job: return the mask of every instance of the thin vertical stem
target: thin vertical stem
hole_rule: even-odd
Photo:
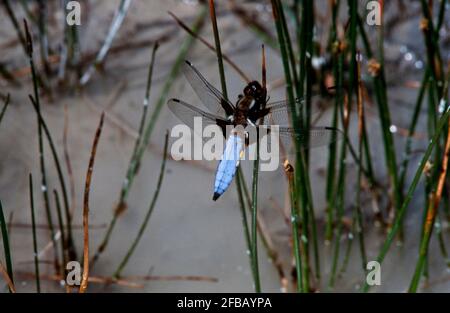
[[[304,260],[302,269],[303,273],[302,277],[304,290],[309,291],[309,280],[308,276],[309,272],[308,263],[308,240],[307,236],[308,218],[307,214],[308,210],[308,206],[312,199],[308,199],[307,174],[305,167],[304,153],[301,146],[300,138],[297,136],[294,142],[295,145],[296,159],[295,185],[298,190],[297,194],[298,199],[297,203],[302,205],[302,213],[303,229],[304,233],[302,237],[306,239],[301,241],[305,248],[301,250],[302,256]],[[272,0],[272,11],[277,33],[285,76],[286,82],[286,89],[288,97],[291,120],[295,133],[302,133],[303,127],[301,113],[298,109],[294,100],[294,95],[288,50],[288,38],[285,30],[283,26],[283,15],[280,11],[282,8],[279,0]],[[300,98],[303,93],[302,83],[304,79],[301,74],[297,94]],[[301,50],[305,53],[306,46],[303,45]],[[300,59],[302,65],[302,56]]]
[[[439,140],[442,131],[444,127],[448,122],[450,114],[450,107],[447,102],[447,105],[442,115],[439,120],[437,125],[436,130],[420,162],[408,191],[401,207],[395,219],[392,227],[378,255],[377,260],[381,265],[400,227],[410,201],[411,201],[413,195],[424,169],[427,162],[432,152],[434,147]],[[370,287],[366,281],[362,289],[363,292],[367,292]]]
[[[166,132],[164,146],[164,152],[159,175],[155,192],[154,193],[148,210],[139,229],[138,233],[124,257],[112,277],[116,279],[120,278],[122,272],[136,248],[146,229],[159,195],[164,176],[167,157],[168,151],[168,144],[169,134],[170,133]]]
[[[448,168],[450,153],[450,125],[447,120],[447,136],[444,153],[442,158],[442,162],[434,193],[432,190],[431,195],[426,213],[426,218],[424,219],[423,232],[420,245],[419,256],[413,278],[410,284],[408,292],[416,292],[427,258],[429,244],[439,206],[442,196]],[[445,97],[447,97],[447,89],[450,78],[450,70],[448,76],[446,85],[443,89]],[[441,99],[447,107],[449,101],[445,98]],[[450,108],[447,108],[448,111]]]
[[[345,197],[345,189],[346,167],[345,159],[346,157],[346,140],[341,143],[341,151],[339,165],[337,188],[334,197],[336,215],[337,233],[335,237],[335,244],[334,248],[331,272],[328,287],[334,287],[339,256],[341,235],[343,230],[342,219],[344,213]],[[340,107],[342,122],[344,126],[344,135],[347,139],[348,129],[348,115],[347,113],[347,121],[345,115],[344,110],[346,110],[344,101],[343,86],[343,74],[344,52],[340,51],[338,56],[337,75],[336,79],[337,89],[336,101]]]
[[[68,250],[65,232],[64,229],[62,213],[61,208],[60,201],[58,193],[56,189],[53,189],[53,192],[56,209],[58,221],[59,229],[61,236],[61,241],[60,239],[61,247],[61,253],[63,260],[63,265],[61,268],[61,275],[62,273],[65,277],[65,268],[69,260],[68,257]]]
[[[298,210],[298,206],[296,202],[297,200],[295,184],[294,177],[294,168],[286,160],[284,167],[288,180],[289,186],[291,213],[291,217],[293,245],[293,253],[295,258],[295,262],[297,277],[297,282],[296,286],[298,292],[304,292],[302,281],[302,261],[300,253],[299,231],[299,226],[298,219],[299,221]]]
[[[8,230],[6,222],[4,215],[3,208],[1,200],[0,201],[0,225],[2,236],[4,252],[6,264],[7,272],[12,284],[14,284],[13,272],[12,261],[10,246],[9,241]],[[13,292],[11,288],[10,287],[10,292]]]
[[[143,103],[143,108],[140,122],[139,127],[138,136],[136,140],[131,159],[128,167],[126,176],[120,192],[119,202],[118,205],[117,210],[125,210],[128,194],[133,181],[138,171],[140,159],[139,161],[137,154],[142,140],[142,135],[144,128],[148,110],[151,87],[156,52],[158,48],[159,44],[157,42],[153,47],[152,51],[150,64],[148,72],[146,89],[144,98]]]
[[[361,206],[361,195],[362,173],[363,151],[363,147],[364,143],[363,141],[365,133],[365,118],[363,98],[362,90],[363,88],[361,77],[361,56],[359,53],[356,55],[357,61],[357,91],[356,89],[357,97],[358,118],[359,150],[359,157],[361,162],[358,168],[357,188],[356,201],[356,214],[355,218],[356,226],[355,228],[358,235],[363,270],[365,270],[367,262],[367,258],[365,248],[364,235],[363,216]]]
[[[216,14],[214,0],[209,0],[209,7],[210,15],[213,31],[217,57],[219,69],[220,80],[221,82],[222,92],[226,100],[227,99],[228,99],[224,69],[223,62],[223,58],[221,48],[220,39],[218,30]]]
[[[10,94],[8,93],[5,100],[3,107],[0,113],[0,125],[2,121],[8,107],[10,102]]]
[[[408,134],[405,145],[404,152],[404,159],[402,163],[399,177],[399,185],[402,190],[405,182],[405,180],[408,166],[410,159],[412,141],[416,126],[419,119],[421,109],[424,96],[428,81],[429,72],[429,68],[427,67],[420,87],[415,106],[411,123],[408,130]]]
[[[327,198],[326,217],[325,239],[327,242],[331,242],[333,238],[333,230],[334,216],[333,212],[335,207],[334,202],[334,196],[336,185],[336,180],[335,175],[336,169],[337,147],[337,142],[332,142],[329,147],[329,153],[327,171],[326,200]],[[334,45],[337,45],[337,16],[338,14],[340,1],[330,1],[332,16],[329,44],[332,51]],[[336,96],[334,107],[332,127],[337,129],[339,104]],[[333,59],[333,74],[336,79],[338,76],[338,62],[337,54],[332,52],[331,50]]]
[[[250,253],[251,249],[251,240],[248,223],[246,209],[246,207],[243,196],[243,184],[246,184],[243,180],[241,167],[239,167],[236,174],[236,181],[238,196],[240,207],[242,221],[243,225],[244,235],[246,243],[248,255],[250,256],[249,260],[250,262],[250,267],[251,265],[251,258]]]
[[[33,83],[34,96],[35,102],[35,109],[37,113],[38,133],[39,157],[40,168],[41,174],[41,188],[43,196],[45,210],[49,227],[50,235],[53,245],[54,250],[55,266],[56,272],[60,271],[59,270],[59,262],[57,250],[56,246],[55,235],[49,201],[47,180],[46,171],[44,151],[43,138],[42,133],[43,127],[40,116],[40,106],[39,91],[38,80],[33,59],[33,44],[31,36],[29,32],[26,20],[24,20],[25,31],[26,35],[26,50],[30,65]]]
[[[252,260],[252,269],[254,277],[255,288],[255,292],[259,293],[261,290],[259,272],[258,262],[257,243],[257,209],[258,205],[257,201],[258,193],[258,180],[259,158],[259,134],[257,131],[257,136],[256,147],[257,155],[253,165],[253,171],[252,194],[252,221],[251,225],[252,243],[252,248],[251,252]]]
[[[47,125],[40,112],[37,100],[29,94],[29,97],[38,116],[39,122],[47,138],[57,171],[58,177],[63,195],[65,214],[67,226],[67,245],[70,259],[76,259],[76,253],[71,233],[71,216],[69,208],[67,192],[63,175],[62,170],[59,159],[52,137]],[[53,242],[55,248],[56,250],[56,244],[57,243]],[[47,189],[44,190],[47,192]]]
[[[89,199],[92,176],[94,164],[98,143],[101,135],[104,119],[104,112],[102,112],[99,124],[96,131],[93,143],[88,166],[86,176],[84,193],[83,202],[83,232],[84,230],[83,268],[82,279],[80,284],[79,293],[85,293],[87,289],[88,285],[89,271]]]
[[[31,214],[32,226],[33,248],[33,254],[35,269],[35,274],[37,293],[41,293],[40,286],[39,262],[38,258],[37,245],[36,227],[35,218],[34,199],[33,194],[33,188],[32,175],[30,172],[29,177],[29,190],[30,204]]]

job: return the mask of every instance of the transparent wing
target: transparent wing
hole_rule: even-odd
[[[290,114],[290,103],[286,100],[282,100],[274,102],[266,104],[266,108],[269,112],[264,118],[263,124],[268,125],[291,125]],[[298,99],[294,100],[296,105],[302,107],[304,103],[303,99]]]
[[[291,157],[295,155],[295,150],[294,139],[299,139],[302,149],[308,149],[328,145],[343,138],[342,132],[338,129],[330,127],[315,127],[297,134],[293,128],[283,126],[274,128],[269,125],[264,127],[268,129],[267,142],[268,149],[271,150],[277,146],[281,155]]]
[[[282,101],[271,102],[266,105],[266,109],[269,109],[269,113],[264,117],[264,124],[269,125],[291,125],[290,114],[290,104],[288,100],[280,100]],[[325,110],[323,106],[319,105],[312,105],[311,112],[312,117],[314,118],[316,117]],[[305,103],[303,98],[296,98],[295,101],[295,105],[300,109],[304,110],[304,105]]]
[[[339,140],[343,137],[342,133],[339,129],[330,127],[314,127],[306,131],[302,131],[301,133],[296,133],[293,128],[289,127],[279,127],[279,131],[280,139],[284,141],[287,139],[294,140],[298,139],[303,148],[306,149],[318,147],[326,145]]]
[[[169,108],[178,118],[192,129],[196,131],[198,129],[194,127],[194,117],[200,117],[202,121],[202,129],[200,131],[205,127],[209,125],[218,125],[224,132],[224,128],[229,122],[222,118],[218,116],[204,111],[190,104],[178,99],[170,99],[167,104]],[[196,133],[199,135],[202,137],[202,133]]]
[[[184,65],[182,70],[188,81],[200,99],[208,110],[212,113],[222,117],[227,117],[233,114],[235,108],[233,104],[226,100],[224,98],[221,92],[211,85],[200,73],[189,61],[185,61]]]

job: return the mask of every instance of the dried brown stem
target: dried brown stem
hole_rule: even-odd
[[[103,125],[104,117],[104,113],[102,113],[99,124],[96,131],[93,144],[90,158],[86,176],[83,204],[83,216],[84,238],[83,270],[82,279],[79,291],[81,293],[85,293],[88,285],[89,271],[89,221],[89,198],[90,188],[95,158],[97,147],[100,137]]]
[[[14,284],[11,279],[2,263],[0,261],[0,273],[4,278],[11,292],[14,293],[16,292]]]

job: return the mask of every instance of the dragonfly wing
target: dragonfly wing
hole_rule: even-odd
[[[202,132],[204,127],[211,125],[217,125],[221,128],[224,136],[226,132],[226,126],[230,123],[222,118],[213,114],[204,111],[190,104],[178,99],[170,99],[167,104],[169,108],[176,116],[193,130]],[[202,120],[202,129],[194,127],[194,121],[195,117],[200,117]],[[200,137],[204,134],[196,132]],[[209,139],[208,137],[203,140]]]
[[[289,127],[279,127],[279,131],[280,139],[284,140],[287,138],[293,140],[298,140],[304,149],[314,148],[326,145],[341,139],[343,137],[342,133],[339,129],[331,127],[313,127],[306,131],[303,131],[299,133],[295,132],[293,128]]]
[[[219,91],[206,80],[200,73],[189,61],[185,61],[185,63],[183,66],[183,72],[187,79],[190,84],[196,93],[207,109],[212,113],[223,117],[232,115],[235,109],[233,104],[226,100],[224,98],[221,92]]]
[[[281,126],[274,128],[273,125],[268,125],[264,127],[267,128],[267,151],[271,151],[277,146],[282,157],[292,158],[295,154],[295,139],[299,140],[302,148],[305,149],[313,148],[328,145],[343,138],[342,132],[338,129],[330,127],[314,127],[306,131],[304,131],[298,134],[292,127]]]
[[[282,100],[280,101],[273,102],[266,105],[266,109],[268,110],[268,114],[264,118],[264,125],[291,125],[290,112],[290,108],[288,100]],[[303,99],[295,99],[296,106],[301,108],[304,102]]]
[[[291,105],[288,100],[282,100],[266,104],[266,108],[268,111],[267,115],[264,118],[264,124],[269,125],[291,125],[290,110]],[[315,121],[326,109],[323,104],[321,106],[319,100],[312,105],[310,114]],[[299,110],[305,110],[304,106],[305,102],[303,98],[297,98],[294,103],[295,107]]]

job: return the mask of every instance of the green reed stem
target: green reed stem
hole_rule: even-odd
[[[251,255],[250,257],[251,249],[251,237],[250,235],[248,223],[246,209],[246,205],[243,196],[243,185],[245,185],[245,182],[243,178],[241,167],[239,165],[236,175],[236,182],[239,202],[242,220],[245,239],[248,253],[249,257],[250,265],[251,267]]]
[[[53,245],[56,271],[57,273],[59,270],[59,261],[56,244],[55,235],[49,201],[47,178],[45,162],[43,139],[42,131],[43,127],[41,122],[40,113],[39,83],[33,58],[33,44],[31,36],[29,32],[27,24],[25,20],[24,21],[26,37],[26,50],[30,65],[33,84],[34,95],[36,102],[33,106],[35,105],[35,109],[37,113],[38,133],[39,156],[41,176],[41,188],[43,195],[44,205],[46,212],[47,220],[49,227],[50,234]]]
[[[357,183],[356,202],[352,229],[353,227],[353,232],[358,234],[358,238],[363,270],[365,270],[367,259],[365,249],[363,227],[363,220],[361,206],[361,191],[363,158],[364,158],[363,152],[366,151],[369,156],[367,133],[366,131],[365,122],[364,107],[362,89],[363,87],[361,77],[361,54],[357,50],[356,44],[357,36],[357,18],[358,6],[356,0],[349,0],[350,14],[350,33],[349,31],[350,41],[351,59],[350,68],[349,91],[350,108],[352,101],[351,102],[353,90],[356,97],[356,101],[358,113],[358,121],[359,125],[358,130],[358,154],[360,162],[358,166]],[[368,160],[368,164],[371,165],[370,160]],[[352,235],[351,231],[348,236]]]
[[[7,13],[16,32],[17,36],[25,54],[26,55],[28,55],[29,51],[28,44],[26,37],[23,33],[20,26],[18,21],[11,6],[11,4],[9,0],[3,0],[4,5],[6,9]],[[43,89],[46,90],[48,89],[46,84],[44,82],[39,74],[40,73],[35,73],[36,79],[38,81],[43,84],[42,85]]]
[[[267,233],[265,233],[259,219],[258,220],[258,225],[257,229],[262,244],[266,250],[268,256],[272,264],[275,268],[280,276],[280,279],[284,277],[283,267],[279,258],[279,255],[275,248],[271,243]],[[244,206],[240,209],[245,211],[246,207],[251,215],[252,209],[252,200],[246,184],[245,178],[239,166],[238,171],[240,180],[237,183],[243,191],[243,195],[245,196],[245,201],[247,201],[243,203]],[[248,254],[250,257],[251,249],[251,236],[250,234],[246,215],[243,215],[244,231],[246,238],[247,245],[248,249]],[[250,258],[250,267],[251,265],[251,256]]]
[[[137,153],[140,147],[143,132],[147,115],[150,95],[154,64],[155,60],[156,52],[158,48],[158,42],[153,47],[152,51],[150,64],[148,72],[146,88],[143,103],[143,108],[137,137],[130,162],[128,166],[127,173],[123,184],[120,192],[118,208],[122,208],[126,206],[126,204],[131,185],[131,183],[134,179],[139,169],[139,163],[140,159],[137,158]]]
[[[345,161],[346,155],[346,143],[344,140],[341,145],[341,153],[339,159],[339,169],[337,181],[337,188],[334,197],[336,215],[337,233],[335,237],[335,244],[334,248],[331,272],[328,285],[330,288],[334,287],[339,256],[341,235],[343,228],[342,219],[344,211],[345,180],[346,174],[346,165]],[[336,71],[337,77],[335,77],[336,85],[336,100],[340,108],[342,121],[344,128],[344,134],[347,138],[348,130],[348,123],[345,122],[343,112],[344,108],[343,79],[344,52],[340,51],[337,57],[338,62]]]
[[[326,195],[327,202],[326,213],[326,217],[325,240],[330,242],[333,238],[333,225],[334,221],[333,214],[333,209],[335,206],[334,200],[334,196],[336,185],[336,168],[337,146],[337,142],[331,142],[329,149],[329,155],[327,169]],[[338,102],[336,99],[335,103],[333,115],[332,127],[336,129],[338,120]],[[337,66],[334,66],[333,72],[334,70],[337,74],[336,70]]]
[[[10,247],[8,234],[8,230],[6,222],[4,215],[3,208],[1,200],[0,201],[0,225],[2,236],[4,252],[7,271],[8,275],[14,284],[13,273],[12,260]],[[12,292],[11,288],[9,292]]]
[[[381,265],[401,225],[404,216],[407,210],[408,205],[412,198],[415,190],[422,174],[426,164],[432,152],[434,147],[439,140],[442,131],[444,127],[448,121],[450,114],[450,108],[447,104],[447,107],[440,118],[437,125],[436,130],[420,162],[402,205],[395,219],[392,227],[388,234],[386,239],[378,255],[377,260]],[[363,292],[367,292],[370,287],[366,281],[362,289]]]
[[[3,108],[2,109],[0,113],[0,125],[2,121],[8,107],[10,102],[10,94],[8,93],[4,102]]]
[[[305,65],[307,74],[306,79],[306,129],[309,129],[311,125],[312,111],[312,93],[313,77],[314,73],[312,65],[313,48],[314,44],[313,38],[315,18],[314,4],[311,0],[308,4],[307,16],[308,20],[308,29],[306,46],[307,52],[306,64]],[[309,150],[304,151],[305,161],[305,168],[304,175],[305,183],[308,199],[308,213],[309,219],[308,224],[311,225],[315,271],[315,276],[317,280],[320,280],[321,275],[318,237],[314,206],[309,173]],[[307,137],[306,146],[309,146],[309,137]],[[309,243],[309,233],[307,239]]]
[[[422,275],[428,276],[428,248],[438,211],[443,189],[445,183],[448,160],[449,147],[450,143],[447,138],[444,154],[441,162],[441,148],[439,142],[435,150],[435,155],[434,166],[426,181],[426,210],[424,210],[424,214],[420,244],[419,255],[414,274],[409,287],[409,292],[416,292]],[[438,31],[434,27],[430,9],[424,1],[421,1],[423,14],[425,18],[421,25],[424,32],[427,51],[428,64],[426,70],[431,69],[430,81],[429,82],[428,120],[429,136],[435,131],[437,120],[437,104],[436,100],[442,99],[444,104],[448,105],[447,95],[448,79],[444,85],[442,82],[443,77],[442,62],[438,43],[439,35]],[[445,8],[440,7],[441,11]],[[442,166],[437,165],[442,163]]]
[[[384,70],[384,50],[383,46],[384,42],[383,38],[384,30],[383,21],[379,28],[378,49],[380,69],[378,73],[373,77],[373,81],[380,119],[385,153],[386,164],[393,191],[393,201],[397,214],[400,208],[402,200],[402,192],[400,188],[398,175],[394,141],[391,131],[390,132],[391,122],[390,113],[388,104],[387,89]],[[366,36],[362,21],[358,23],[360,32],[361,32],[367,56],[370,59],[374,57],[370,46],[365,38]],[[400,238],[401,239],[403,231],[401,231]]]
[[[439,245],[440,250],[442,255],[445,260],[448,269],[449,267],[450,269],[450,261],[446,246],[445,240],[444,238],[444,234],[442,230],[442,220],[439,214],[437,214],[436,219],[437,221],[435,226],[437,235],[438,235]]]
[[[289,189],[290,196],[292,233],[293,243],[293,253],[295,258],[295,262],[297,277],[297,282],[296,286],[297,288],[297,292],[303,292],[302,273],[302,261],[300,253],[299,230],[299,219],[297,199],[294,177],[294,171],[293,167],[289,164],[285,165],[285,170],[288,177]]]
[[[187,36],[180,47],[179,52],[169,73],[166,81],[162,88],[159,98],[142,134],[141,144],[136,153],[136,164],[139,164],[148,145],[154,128],[160,113],[167,99],[168,94],[176,79],[187,54],[195,41],[192,36]],[[105,234],[92,260],[94,262],[97,260],[108,244],[113,230],[121,213],[116,210],[109,224]],[[192,29],[195,33],[199,32],[203,25],[206,13],[207,12],[204,6],[196,19],[193,25]],[[133,182],[133,180],[129,182],[130,188]]]
[[[335,175],[336,169],[337,147],[337,142],[332,142],[329,147],[329,153],[327,169],[326,198],[327,202],[326,215],[325,240],[329,242],[333,239],[333,225],[334,221],[333,216],[333,212],[335,207],[334,202],[334,196],[336,185],[336,180]],[[329,42],[329,48],[331,51],[333,59],[333,74],[335,78],[338,77],[338,70],[336,53],[333,53],[333,46],[337,41],[337,19],[340,1],[331,1],[332,22],[331,24]],[[338,121],[338,117],[339,103],[337,97],[336,97],[334,105],[334,110],[333,114],[332,127],[337,129]]]
[[[289,34],[289,30],[287,24],[284,12],[282,5],[278,1],[278,8],[277,8],[280,15],[280,20],[282,25],[283,33],[285,37],[285,41],[291,70],[294,87],[295,89],[296,87],[297,97],[299,97],[303,96],[303,93],[301,92],[300,85],[296,68],[297,68],[296,63],[296,61],[294,53],[292,46],[292,42]]]
[[[54,161],[57,172],[58,178],[62,192],[67,226],[67,247],[68,245],[70,259],[72,260],[76,259],[76,254],[75,247],[73,241],[71,223],[72,219],[70,213],[68,201],[67,191],[62,170],[57,152],[50,132],[46,123],[41,114],[37,101],[30,95],[30,99],[37,114],[49,144],[50,148]]]
[[[295,102],[289,58],[287,45],[287,38],[283,27],[282,14],[280,13],[281,5],[279,0],[272,0],[272,10],[280,48],[286,83],[286,89],[288,97],[290,112],[292,124],[296,133],[301,133],[303,129],[302,128],[301,116]],[[304,168],[304,163],[302,149],[300,139],[296,138],[294,141],[296,154],[296,166],[295,185],[298,190],[297,196],[301,200],[296,202],[302,204],[302,213],[307,213],[308,197],[308,191],[305,185],[307,181],[305,178],[306,171]],[[301,253],[304,260],[302,268],[303,272],[301,284],[302,284],[305,291],[309,290],[308,266],[307,249],[307,244],[305,249],[301,249]],[[302,218],[304,228],[307,227],[307,216],[305,214]],[[302,84],[302,77],[300,74],[300,85]],[[302,91],[301,86],[299,86],[300,93]],[[305,49],[303,45],[301,49]]]
[[[356,89],[358,111],[359,129],[359,156],[362,164],[358,167],[357,188],[355,216],[353,225],[354,231],[358,234],[358,238],[362,264],[362,268],[365,272],[367,262],[367,258],[365,246],[364,235],[363,215],[362,210],[361,192],[362,176],[362,170],[364,142],[364,137],[367,136],[366,130],[365,111],[363,97],[363,85],[361,77],[361,66],[360,53],[355,57],[358,57],[357,64],[357,91]]]
[[[47,30],[47,22],[48,14],[47,1],[43,0],[37,0],[39,14],[38,15],[38,21],[40,49],[41,62],[42,62],[45,73],[47,76],[46,78],[48,79],[51,73],[51,69],[48,60],[49,52],[49,48]]]
[[[61,274],[65,276],[65,270],[66,266],[69,261],[68,256],[68,252],[67,241],[64,229],[63,218],[62,213],[59,196],[57,190],[53,188],[53,192],[56,209],[59,228],[59,229],[61,236],[60,245],[61,243],[61,254],[63,261],[63,265],[61,269]]]
[[[254,284],[255,292],[259,293],[261,290],[259,270],[258,262],[257,243],[257,211],[258,205],[257,201],[258,193],[258,180],[259,158],[259,137],[256,142],[256,147],[257,155],[253,165],[253,171],[252,194],[252,220],[251,224],[252,244],[251,257],[252,255],[252,270],[254,277]]]
[[[440,3],[439,12],[437,21],[436,30],[437,35],[439,35],[439,32],[443,24],[445,13],[446,8],[446,4],[447,0],[441,0]]]
[[[119,279],[123,270],[126,266],[130,258],[134,252],[146,229],[149,221],[152,214],[158,198],[162,184],[165,172],[165,169],[168,152],[168,146],[169,132],[167,131],[165,136],[164,147],[164,152],[159,175],[155,192],[154,193],[148,210],[139,229],[138,233],[127,252],[114,273],[112,278]]]
[[[15,30],[20,43],[25,53],[28,54],[27,44],[25,38],[25,37],[21,29],[18,21],[11,6],[11,4],[9,0],[3,0],[4,5],[6,9],[8,15]]]
[[[345,162],[346,154],[345,146],[342,146],[341,154],[337,193],[336,199],[337,207],[337,216],[336,220],[337,226],[337,234],[335,240],[334,254],[333,257],[331,273],[329,283],[329,287],[334,287],[336,278],[339,258],[340,244],[343,227],[342,219],[344,214],[345,206],[345,186],[346,166]],[[348,38],[350,45],[350,63],[349,72],[348,95],[348,109],[350,112],[353,102],[353,91],[357,91],[355,78],[356,76],[356,65],[356,28],[357,0],[349,0],[348,4],[350,19]],[[351,230],[350,230],[348,243],[341,272],[345,270],[347,264],[353,241],[353,234],[350,239]],[[348,134],[348,123],[343,120],[345,136],[346,138]],[[340,77],[336,88],[342,88],[342,77]],[[361,154],[359,154],[359,158],[360,162],[359,169],[361,169],[362,163]],[[342,62],[340,59],[338,62]],[[360,188],[359,184],[357,188]]]
[[[419,256],[411,283],[408,292],[417,292],[418,285],[428,259],[428,249],[432,232],[435,226],[435,221],[438,214],[439,205],[441,200],[447,174],[450,151],[450,126],[447,120],[447,137],[442,159],[437,156],[436,160],[435,171],[436,175],[432,176],[434,182],[430,182],[428,202],[426,213],[424,211],[423,228],[420,244]],[[446,108],[448,105],[447,92],[450,79],[450,70],[445,84],[443,87],[443,93],[444,97],[441,100]],[[430,87],[430,92],[434,89]],[[446,109],[450,111],[450,107]]]
[[[297,97],[303,97],[303,87],[306,80],[305,108],[307,112],[299,112],[299,119],[302,127],[307,130],[310,128],[311,118],[311,112],[312,80],[313,72],[311,62],[313,51],[314,6],[312,2],[306,1],[302,5],[303,19],[305,22],[305,39],[299,47],[301,56],[304,50],[305,56],[310,56],[303,60],[300,56],[300,71],[305,70],[306,76],[302,77],[300,72],[300,81],[296,82],[296,75],[295,60],[293,55],[289,54],[294,75],[294,83],[296,87]],[[304,226],[302,229],[302,242],[304,246],[304,251],[305,261],[303,266],[305,273],[304,277],[305,285],[305,289],[309,291],[309,241],[310,239],[308,226],[311,225],[313,248],[315,271],[316,279],[320,280],[320,260],[318,244],[317,226],[315,216],[313,199],[309,174],[309,150],[300,152],[304,169],[302,169],[301,176],[302,184],[303,188],[306,193],[302,200],[302,217]],[[283,23],[283,28],[288,49],[291,45],[291,42],[282,7],[280,4],[281,19]],[[307,148],[309,141],[308,136],[304,144]],[[303,121],[303,113],[306,113],[305,119]]]
[[[35,216],[34,202],[33,189],[32,175],[30,172],[29,177],[29,191],[30,203],[31,215],[32,225],[33,247],[33,254],[35,269],[35,274],[37,293],[40,293],[40,285],[39,264],[38,256],[37,243],[36,229]]]
[[[288,30],[283,8],[280,1],[276,1],[278,8],[277,8],[282,27],[283,36],[287,50],[291,68],[294,87],[297,94],[297,98],[301,98],[305,95],[304,88],[306,79],[306,112],[304,112],[302,107],[291,114],[298,114],[295,118],[299,124],[299,128],[302,132],[309,128],[311,101],[311,86],[310,81],[311,67],[310,58],[306,58],[306,54],[312,55],[312,34],[313,20],[311,15],[313,15],[313,5],[309,2],[304,2],[301,8],[302,16],[302,26],[300,26],[299,13],[295,17],[296,25],[297,43],[299,44],[300,60],[300,79],[297,78],[296,65],[296,61],[292,51],[292,45]],[[315,268],[316,278],[320,280],[320,263],[319,258],[317,233],[312,195],[308,170],[308,153],[304,150],[298,151],[296,167],[300,170],[295,172],[296,176],[296,187],[301,189],[297,194],[301,198],[297,203],[301,204],[302,234],[302,256],[304,260],[302,268],[304,272],[302,276],[303,280],[304,289],[309,291],[309,226],[311,223],[315,263]],[[295,12],[298,13],[299,7],[298,0],[294,4]],[[303,145],[308,146],[308,139]],[[306,119],[304,120],[304,113],[306,113]]]
[[[303,98],[304,92],[304,85],[306,73],[306,68],[305,64],[307,48],[307,43],[308,19],[307,15],[308,5],[308,1],[301,1],[300,13],[297,18],[298,20],[301,14],[301,25],[297,24],[297,43],[299,46],[300,61],[300,65],[299,72],[300,70],[299,87],[298,85],[299,91],[299,96]],[[302,112],[299,112],[300,119],[302,119]]]
[[[429,74],[429,68],[427,67],[422,81],[416,101],[412,118],[411,123],[408,130],[408,134],[405,145],[404,152],[404,159],[401,166],[399,184],[402,190],[405,182],[407,170],[408,165],[411,157],[411,149],[412,141],[419,118],[425,92],[428,80]]]
[[[337,278],[339,278],[344,274],[347,269],[348,264],[350,259],[350,255],[352,250],[354,239],[354,234],[355,228],[353,225],[352,228],[349,230],[347,236],[346,234],[347,240],[347,245],[344,254],[344,258],[340,270],[338,271]],[[356,219],[355,216],[352,220],[353,223],[356,223]]]
[[[439,47],[439,35],[434,25],[432,15],[429,8],[428,4],[425,0],[421,0],[422,9],[422,13],[425,19],[426,25],[423,25],[423,29],[425,42],[427,51],[427,57],[429,66],[431,70],[431,75],[436,83],[435,87],[438,95],[438,99],[442,98],[443,92],[444,79],[444,75],[442,65],[442,60]],[[445,8],[445,4],[444,7],[439,8],[442,10]]]
[[[222,52],[217,22],[215,7],[214,0],[210,0],[208,1],[209,5],[209,9],[214,38],[215,48],[218,62],[220,79],[221,82],[222,92],[226,100],[227,98],[228,100],[228,95],[226,86],[226,82],[224,69]]]

